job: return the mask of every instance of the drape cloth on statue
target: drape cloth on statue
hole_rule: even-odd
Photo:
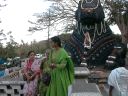
[[[73,83],[74,79],[74,68],[72,60],[68,57],[68,53],[62,48],[61,47],[58,51],[52,50],[52,51],[49,56],[49,58],[47,62],[47,64],[51,64],[52,63],[56,64],[57,67],[56,68],[52,70],[51,68],[50,70],[51,76],[51,80],[50,84],[47,89],[46,96],[68,96],[68,89],[69,85],[71,85]],[[51,55],[51,59],[50,57]]]
[[[84,47],[88,48],[89,50],[91,47],[91,39],[89,33],[90,32],[85,32],[87,33],[84,33],[85,38],[84,41]]]
[[[112,92],[112,96],[128,96],[128,70],[124,67],[121,67],[117,68],[113,70],[112,71],[109,76],[108,80],[108,84],[114,87],[113,91]]]
[[[32,74],[36,74],[38,77],[40,70],[40,63],[42,63],[38,60],[36,59],[32,62],[28,60],[26,60],[25,64],[23,69],[25,74],[29,73],[30,71],[30,70],[34,73]],[[32,96],[36,96],[37,95],[36,90],[37,88],[38,78],[35,77],[34,80],[27,82],[26,80],[23,91],[25,96],[32,94],[30,95]]]

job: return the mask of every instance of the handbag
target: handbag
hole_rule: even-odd
[[[25,81],[27,81],[27,78],[25,74],[22,74],[24,82]]]
[[[42,75],[42,81],[47,87],[50,83],[51,79],[51,74],[48,72],[44,72]],[[52,57],[52,49],[51,51],[50,60]]]
[[[31,70],[29,70],[27,74],[30,76],[33,76],[31,75],[35,73]],[[26,81],[27,81],[27,78],[25,74],[23,72],[23,80]],[[34,79],[33,77],[32,81]]]
[[[51,76],[50,73],[46,72],[44,74],[43,72],[42,81],[47,87],[49,85],[51,80]]]

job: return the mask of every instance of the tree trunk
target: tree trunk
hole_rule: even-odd
[[[109,7],[109,9],[111,13],[112,17],[114,17],[114,20],[115,22],[118,26],[121,32],[122,39],[122,43],[127,44],[128,44],[128,12],[127,14],[128,9],[126,5],[128,4],[125,5],[126,2],[127,4],[126,0],[125,0],[125,4],[123,1],[107,0],[106,1],[106,2]],[[123,13],[124,12],[126,13]]]
[[[124,18],[124,15],[119,14],[115,16],[115,19],[116,23],[118,26],[121,32],[122,40],[123,43],[126,44],[128,43],[128,19],[127,21],[128,18]]]

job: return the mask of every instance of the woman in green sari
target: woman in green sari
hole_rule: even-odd
[[[46,96],[68,96],[68,88],[71,84],[72,85],[74,78],[74,68],[72,60],[69,58],[68,54],[61,46],[61,39],[60,41],[59,37],[55,36],[56,37],[52,37],[51,40],[51,44],[53,49],[52,50],[49,55],[49,57],[47,61],[47,63],[50,69],[49,71],[51,75],[51,80],[49,86],[47,87]]]

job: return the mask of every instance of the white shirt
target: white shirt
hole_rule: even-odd
[[[108,81],[108,83],[109,85],[114,87],[113,91],[112,92],[112,96],[128,96],[128,70],[124,67],[120,67],[118,68],[117,68],[113,70],[112,71],[109,76]]]

